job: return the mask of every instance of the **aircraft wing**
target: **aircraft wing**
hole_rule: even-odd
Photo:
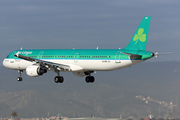
[[[52,67],[56,69],[57,70],[67,71],[71,71],[71,69],[69,65],[62,64],[51,62],[38,59],[36,59],[29,57],[21,55],[18,54],[20,53],[16,53],[14,56],[22,59],[28,61],[33,62],[39,65],[40,66],[42,66],[48,69],[48,68]]]

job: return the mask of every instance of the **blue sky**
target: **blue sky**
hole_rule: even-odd
[[[180,61],[180,13],[180,1],[176,0],[130,0],[120,1],[122,0],[0,0],[0,40],[1,42],[0,47],[1,53],[0,60],[2,61],[7,55],[11,51],[22,48],[25,49],[70,49],[74,48],[79,49],[94,49],[98,46],[101,49],[109,49],[124,48],[129,42],[141,21],[144,16],[152,16],[151,21],[147,45],[147,50],[154,52],[175,52],[174,54],[162,56],[149,60],[150,62],[169,61]]]

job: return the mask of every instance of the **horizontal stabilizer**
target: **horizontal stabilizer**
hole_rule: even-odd
[[[175,52],[171,52],[161,53],[156,52],[154,55],[156,57],[160,55],[174,54],[173,53]]]
[[[133,54],[129,53],[121,52],[124,54],[128,55],[131,60],[134,60],[139,57],[142,57],[142,55]]]

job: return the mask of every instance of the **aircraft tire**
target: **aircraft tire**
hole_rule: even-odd
[[[17,80],[18,81],[22,81],[22,77],[18,77]]]
[[[87,83],[93,83],[95,80],[96,79],[92,76],[87,76],[85,80]]]
[[[64,82],[64,78],[61,76],[56,76],[54,79],[55,83],[63,83]]]
[[[57,83],[59,82],[59,76],[57,76],[54,78],[54,82]]]
[[[95,80],[96,79],[92,76],[90,76],[90,81],[92,84]]]
[[[90,81],[90,77],[88,75],[85,79],[85,80],[88,84]]]
[[[59,83],[63,83],[64,81],[64,79],[61,75],[59,78]]]

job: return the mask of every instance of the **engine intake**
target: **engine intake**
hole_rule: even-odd
[[[37,73],[40,75],[42,75],[47,72],[47,70],[40,67],[37,68]]]
[[[40,76],[47,72],[47,70],[40,67],[41,66],[32,65],[30,67],[29,65],[26,69],[26,72],[28,76],[30,76],[35,77]]]

